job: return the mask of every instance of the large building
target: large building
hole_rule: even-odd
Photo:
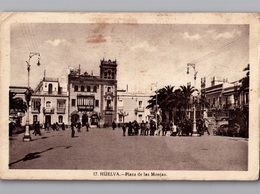
[[[81,72],[80,66],[78,70],[70,70],[68,77],[69,106],[69,122],[75,122],[80,121],[83,126],[88,122],[92,126],[111,126],[112,122],[116,119],[117,95],[117,62],[109,60],[107,61],[103,59],[100,62],[100,76],[95,76],[86,72]]]
[[[62,124],[63,123],[67,125],[68,123],[68,95],[67,88],[65,82],[63,85],[60,83],[58,78],[53,78],[43,77],[43,78],[35,89],[31,98],[31,110],[30,123],[37,121],[44,125],[56,123]]]
[[[239,92],[241,85],[238,81],[236,82],[229,83],[227,79],[219,80],[217,80],[214,76],[211,81],[211,86],[207,87],[206,86],[205,82],[206,82],[205,78],[202,78],[201,85],[201,93],[206,96],[205,97],[209,105],[208,113],[217,116],[217,114],[224,114],[227,116],[237,108],[241,108],[244,104],[248,104],[248,89],[247,92],[239,93]],[[217,85],[217,82],[221,82],[219,83]]]
[[[120,123],[132,121],[136,120],[138,123],[149,121],[150,111],[150,110],[146,108],[148,105],[148,101],[150,98],[150,96],[146,94],[142,93],[134,93],[128,92],[124,90],[118,90],[117,94],[118,98],[117,115],[117,123]]]

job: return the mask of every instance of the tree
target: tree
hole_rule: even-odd
[[[170,121],[172,118],[172,109],[169,105],[168,107],[168,97],[172,95],[174,87],[175,86],[167,85],[169,86],[165,86],[165,87],[158,90],[157,90],[155,95],[150,96],[151,99],[147,102],[149,103],[147,107],[145,108],[150,108],[153,113],[157,115],[158,107],[161,109],[162,113],[162,119],[163,121],[167,120],[167,112],[169,116]],[[156,97],[157,99],[157,108],[156,105]]]

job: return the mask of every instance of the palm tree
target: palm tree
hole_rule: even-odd
[[[155,95],[150,96],[151,99],[148,101],[149,105],[145,108],[149,108],[152,109],[153,113],[154,111],[156,115],[157,113],[157,107],[155,107],[156,105],[156,97],[157,99],[157,105],[162,111],[162,120],[166,120],[167,118],[166,113],[168,113],[170,121],[172,118],[172,108],[169,106],[168,105],[169,96],[171,96],[173,92],[174,86],[168,85],[169,86],[165,86],[165,87],[158,90],[157,90]]]

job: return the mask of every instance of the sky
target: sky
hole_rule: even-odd
[[[30,52],[39,52],[41,56],[40,60],[41,66],[37,66],[37,58],[36,56],[31,59],[31,69],[30,73],[31,77],[30,85],[34,89],[44,74],[44,70],[46,70],[46,77],[52,77],[59,78],[61,82],[66,83],[67,79],[68,67],[77,68],[80,63],[81,72],[86,72],[99,76],[99,70],[100,60],[105,59],[117,60],[118,66],[117,76],[118,82],[118,89],[126,89],[126,84],[130,92],[149,92],[170,85],[175,87],[175,89],[190,82],[194,85],[194,70],[190,67],[190,74],[187,74],[187,63],[195,64],[197,73],[196,87],[199,87],[201,77],[206,77],[207,82],[207,86],[210,86],[210,81],[213,76],[218,80],[222,80],[227,77],[230,82],[237,81],[245,75],[243,70],[249,62],[249,25],[226,25],[184,24],[64,24],[43,24],[19,23],[11,25],[11,76],[10,85],[15,86],[27,86],[27,62]]]

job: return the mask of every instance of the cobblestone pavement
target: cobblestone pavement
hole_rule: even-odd
[[[122,136],[122,130],[117,127],[115,131],[110,128],[91,128],[88,133],[84,127],[80,132],[76,132],[76,137],[71,138],[70,133],[72,133],[69,128],[64,131],[43,131],[41,136],[32,136],[33,142],[22,142],[23,134],[15,135],[10,138],[10,158],[9,167],[12,169],[80,169],[93,170],[97,169],[102,170],[226,170],[230,171],[235,170],[247,170],[248,157],[248,139],[207,135],[199,137],[183,137],[161,136]]]

